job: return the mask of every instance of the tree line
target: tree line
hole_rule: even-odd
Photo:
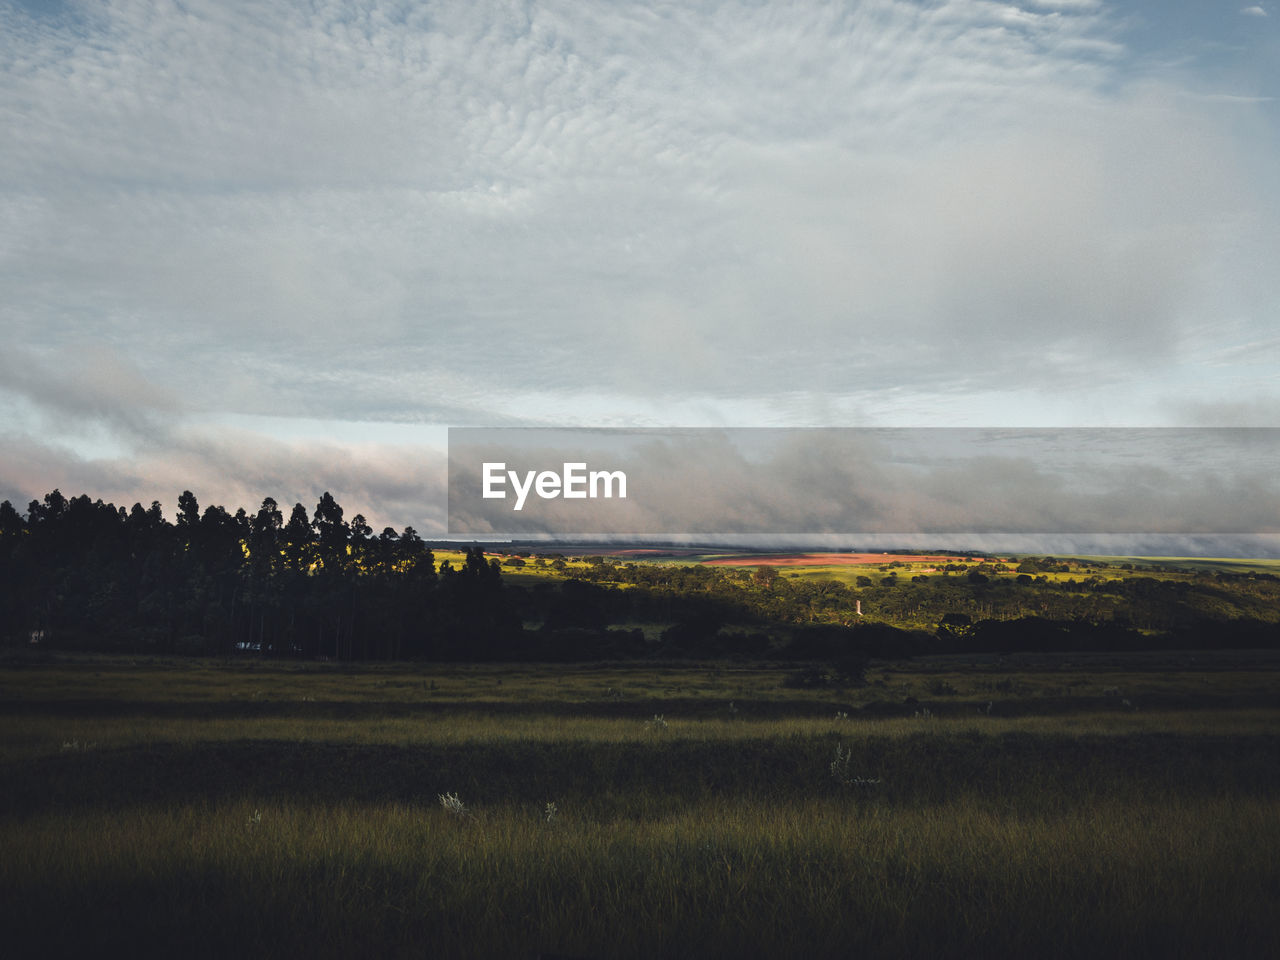
[[[327,491],[309,512],[300,502],[287,514],[268,496],[255,513],[200,506],[194,494],[184,490],[172,524],[158,502],[124,508],[55,490],[20,513],[6,500],[0,507],[0,642],[57,648],[210,655],[244,652],[341,660],[590,660],[645,657],[855,660],[936,652],[1194,647],[1280,647],[1280,580],[1269,574],[1153,576],[1092,564],[1028,558],[1013,568],[997,563],[949,564],[935,576],[899,575],[894,563],[852,581],[780,575],[777,569],[623,562],[603,555],[568,564],[558,555],[508,558],[507,567],[550,567],[557,575],[504,584],[500,563],[472,545],[457,568],[436,556],[412,527],[374,532],[360,513],[350,518]],[[1083,579],[1048,578],[1038,573],[1078,570]]]
[[[125,509],[84,495],[68,499],[55,489],[21,515],[8,500],[0,504],[0,637],[10,643],[40,643],[51,647],[212,655],[244,651],[340,659],[485,658],[520,626],[502,597],[501,572],[477,549],[469,550],[461,567],[436,563],[433,552],[412,527],[375,534],[362,514],[346,519],[344,510],[327,491],[310,513],[298,502],[287,516],[270,496],[254,514],[211,505],[202,511],[193,492],[183,491],[173,524],[165,518],[160,502]]]

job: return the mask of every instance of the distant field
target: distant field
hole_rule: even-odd
[[[816,553],[753,554],[729,556],[720,556],[703,560],[706,565],[743,566],[845,566],[876,565],[894,562],[907,563],[973,563],[978,561],[952,555],[947,556],[879,553]]]
[[[562,554],[571,565],[585,556],[605,556],[629,562],[648,562],[751,567],[766,566],[805,567],[872,566],[895,562],[907,564],[984,563],[1007,562],[1007,557],[949,554],[815,551],[761,552],[708,552],[705,548],[627,547],[573,545],[533,549],[531,553],[547,555]],[[1260,572],[1280,573],[1280,558],[1218,558],[1167,556],[1122,556],[1070,554],[1061,557],[1110,566],[1128,563],[1138,566],[1190,571],[1218,571],[1235,573]],[[437,549],[437,560],[446,559],[457,565],[463,557],[463,553]],[[515,554],[495,553],[501,558]]]
[[[1136,565],[1155,566],[1183,570],[1237,573],[1260,572],[1280,574],[1280,559],[1214,558],[1159,556],[1100,556],[1079,558],[1111,564],[1132,563]]]
[[[907,564],[986,563],[1008,563],[1008,557],[914,554],[813,552],[764,554],[705,554],[698,558],[703,564],[723,566],[744,566],[827,567],[880,565],[895,562]],[[1216,558],[1157,556],[1115,556],[1070,554],[1062,558],[1115,567],[1128,563],[1140,567],[1155,567],[1183,571],[1218,571],[1234,573],[1262,572],[1280,574],[1280,559]]]
[[[539,587],[577,576],[613,589],[682,590],[721,601],[728,623],[783,625],[808,622],[839,624],[879,622],[902,629],[934,633],[947,614],[963,615],[975,622],[1038,618],[1062,623],[1129,624],[1144,637],[1198,630],[1206,635],[1190,646],[1269,646],[1280,640],[1265,633],[1280,615],[1280,587],[1272,575],[1280,573],[1280,559],[1076,556],[1059,558],[968,555],[927,551],[886,553],[822,551],[722,552],[675,556],[651,553],[610,556],[608,547],[595,547],[601,554],[530,556],[517,560],[510,554],[497,554],[506,582],[513,586]],[[642,629],[648,642],[656,644],[679,617],[667,616],[660,603],[638,601],[633,614],[625,601],[617,601],[614,626]],[[545,618],[531,612],[522,621],[535,630]],[[530,600],[525,611],[533,611],[554,594],[543,590],[541,600]],[[771,578],[758,575],[762,569],[775,575]]]

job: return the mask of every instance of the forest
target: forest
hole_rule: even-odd
[[[11,643],[25,638],[62,649],[201,654],[255,651],[347,660],[474,656],[485,660],[489,639],[513,630],[507,610],[489,599],[501,591],[500,573],[475,550],[457,570],[445,562],[437,569],[433,553],[411,527],[374,534],[360,514],[346,521],[342,507],[326,492],[310,514],[297,503],[287,519],[275,501],[267,497],[254,515],[210,505],[203,513],[190,490],[180,496],[176,523],[168,523],[158,502],[127,510],[82,496],[67,499],[57,490],[31,503],[24,519],[8,501],[0,504],[0,577],[6,586],[0,601],[0,631]]]

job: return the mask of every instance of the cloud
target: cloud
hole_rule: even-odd
[[[69,496],[84,492],[120,506],[160,501],[172,517],[179,493],[191,489],[203,507],[220,504],[232,512],[242,507],[252,513],[268,495],[287,507],[297,501],[310,511],[322,492],[331,491],[349,518],[361,512],[375,529],[413,525],[422,535],[441,535],[445,527],[445,467],[442,453],[427,447],[326,443],[284,443],[247,432],[222,430],[191,433],[174,447],[139,456],[86,459],[65,447],[18,435],[0,436],[7,455],[0,464],[0,499],[9,499],[20,509],[57,487]]]
[[[1268,15],[1267,11],[1259,5],[1253,5],[1241,9],[1240,12],[1243,15],[1255,17],[1267,17]]]
[[[1176,405],[1181,422],[1202,426],[1225,427],[1270,427],[1280,422],[1280,394],[1258,390],[1254,395],[1236,400],[1212,401],[1198,401],[1192,398],[1183,397],[1170,399],[1170,405]]]
[[[1094,11],[1101,5],[1101,0],[1026,0],[1027,5],[1038,8],[1066,11]]]
[[[450,532],[458,534],[601,533],[716,536],[726,534],[796,535],[839,534],[1207,535],[1279,533],[1274,508],[1280,493],[1275,477],[1280,432],[1269,430],[1077,430],[927,430],[693,430],[602,433],[591,431],[453,431],[450,438]],[[558,471],[578,462],[583,497],[573,499],[532,491],[516,511],[516,485],[529,488],[531,471]],[[590,496],[586,479],[590,471],[625,473],[626,495]],[[502,463],[498,477],[515,472],[494,497],[481,496],[484,463]]]
[[[164,431],[163,419],[175,415],[184,406],[175,391],[156,385],[111,347],[98,343],[71,343],[39,354],[17,347],[0,354],[0,392],[8,392],[30,402],[44,415],[46,426],[73,430],[103,425],[136,438],[154,437]]]
[[[1171,109],[1159,95],[1103,97],[1117,46],[1098,11],[1072,3],[1073,17],[956,0],[933,8],[884,1],[845,10],[814,2],[781,11],[730,3],[671,9],[625,4],[584,16],[579,5],[541,4],[516,21],[483,4],[397,22],[339,4],[260,11],[201,3],[159,19],[133,3],[110,4],[94,23],[95,40],[55,56],[49,38],[16,31],[30,62],[15,96],[43,104],[41,113],[14,110],[15,143],[0,160],[28,192],[11,200],[25,224],[6,271],[23,294],[9,321],[25,335],[83,336],[85,313],[102,314],[151,368],[169,367],[195,407],[262,413],[291,412],[435,418],[449,415],[412,399],[438,389],[483,395],[491,370],[526,390],[568,383],[726,397],[751,382],[756,393],[842,390],[850,376],[904,384],[952,379],[956,343],[971,357],[1005,356],[994,369],[968,362],[962,380],[1011,384],[1029,356],[1055,356],[1055,368],[1095,363],[1099,334],[1116,346],[1177,340],[1176,302],[1216,226],[1207,172],[1229,163],[1206,118]],[[826,349],[777,357],[777,325],[797,326]],[[245,382],[244,367],[260,369],[260,386]]]
[[[5,348],[0,383],[44,441],[83,453],[86,430],[143,455],[156,471],[189,455],[180,438],[196,424],[239,415],[434,424],[795,421],[838,422],[892,412],[924,422],[961,422],[1094,405],[1107,416],[1150,418],[1196,361],[1205,331],[1229,314],[1235,350],[1265,336],[1278,292],[1270,267],[1280,252],[1269,166],[1275,134],[1265,90],[1207,103],[1192,76],[1136,74],[1124,22],[1095,0],[801,2],[785,6],[721,0],[685,4],[538,2],[385,6],[327,0],[306,4],[195,0],[180,6],[116,0],[41,15],[16,4],[0,6],[0,278]],[[1227,401],[1224,385],[1204,383],[1202,402]]]

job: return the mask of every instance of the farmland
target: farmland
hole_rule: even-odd
[[[526,631],[550,642],[555,628],[594,629],[597,646],[613,655],[779,655],[813,648],[799,634],[814,626],[854,628],[853,646],[871,647],[877,655],[1023,650],[1275,647],[1280,636],[1280,584],[1273,561],[1203,560],[1191,558],[997,557],[938,554],[792,553],[706,553],[636,559],[568,548],[562,553],[497,555]],[[643,630],[647,647],[627,642],[627,631]],[[560,597],[574,595],[576,612],[561,610]]]

